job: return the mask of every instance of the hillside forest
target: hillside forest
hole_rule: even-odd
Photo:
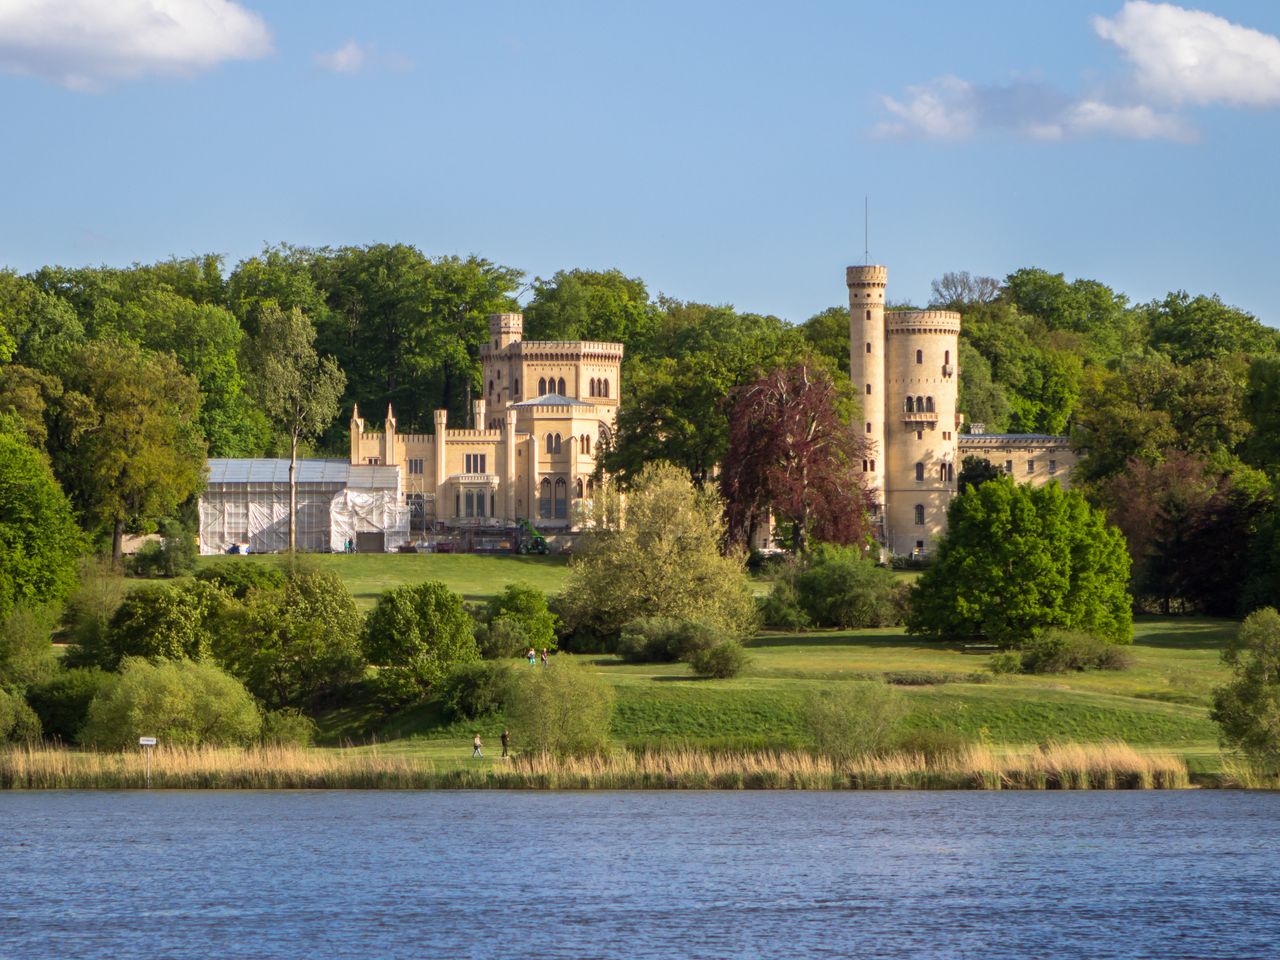
[[[428,256],[410,245],[338,248],[271,247],[232,266],[213,254],[121,268],[48,266],[24,275],[0,270],[0,435],[39,455],[64,493],[86,541],[103,549],[123,530],[146,532],[168,525],[192,527],[205,458],[288,455],[287,425],[270,419],[261,381],[265,310],[301,311],[318,356],[332,358],[345,377],[337,413],[302,452],[344,457],[351,405],[373,420],[392,403],[402,432],[430,432],[433,409],[446,408],[454,425],[468,423],[471,396],[480,389],[479,353],[491,313],[523,309],[527,339],[622,341],[626,348],[619,427],[602,467],[625,484],[655,460],[675,463],[699,486],[708,485],[729,448],[734,391],[772,372],[802,363],[822,368],[847,387],[849,313],[840,304],[798,323],[732,306],[676,300],[619,271],[563,270],[546,279],[478,257]],[[1140,608],[1234,615],[1280,600],[1280,517],[1273,491],[1280,472],[1280,332],[1215,295],[1180,291],[1140,304],[1103,283],[1025,267],[1000,280],[948,272],[934,282],[930,305],[962,311],[960,406],[967,418],[993,432],[1067,433],[1082,458],[1074,481],[1123,530],[1133,562],[1132,590]],[[856,397],[846,390],[839,407],[849,423],[856,419]]]

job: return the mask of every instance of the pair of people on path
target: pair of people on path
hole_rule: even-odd
[[[483,758],[482,747],[482,739],[479,733],[476,733],[473,738],[473,758]],[[500,738],[502,746],[502,757],[506,759],[509,755],[508,751],[509,747],[509,731],[504,727]]]
[[[537,652],[534,648],[530,647],[527,651],[526,657],[530,666],[534,666],[538,658]],[[548,651],[545,647],[541,652],[541,666],[548,666]]]

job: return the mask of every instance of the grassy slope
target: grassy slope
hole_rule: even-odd
[[[335,572],[346,582],[360,609],[373,607],[379,592],[399,586],[437,579],[469,600],[485,599],[497,593],[512,582],[526,582],[552,595],[560,590],[567,574],[567,559],[562,557],[531,557],[491,555],[375,554],[318,554],[304,556],[300,562],[307,567]],[[279,556],[201,557],[200,566],[228,563],[255,563],[276,564],[283,561]]]
[[[999,677],[989,684],[961,683],[901,688],[910,705],[912,726],[955,730],[1000,744],[1034,743],[1050,739],[1094,740],[1122,739],[1139,746],[1178,750],[1199,766],[1217,764],[1216,729],[1206,716],[1210,693],[1227,676],[1218,654],[1233,622],[1182,618],[1143,618],[1135,627],[1134,668],[1125,671],[1034,677]],[[763,635],[752,642],[752,662],[742,676],[726,682],[691,679],[684,665],[628,665],[609,657],[584,658],[616,687],[618,699],[613,735],[630,744],[679,741],[694,744],[790,745],[804,742],[799,708],[808,694],[836,682],[894,671],[929,670],[961,675],[984,671],[987,657],[916,641],[896,629]],[[318,555],[303,562],[341,574],[362,608],[371,607],[380,591],[402,584],[437,578],[469,599],[483,599],[515,581],[528,582],[551,594],[562,588],[568,566],[562,558],[417,554],[409,555]],[[354,704],[326,719],[325,730],[331,740],[378,738],[384,749],[452,759],[469,752],[471,725],[452,724],[430,707],[387,720],[368,705]],[[278,563],[273,557],[202,558],[201,562]],[[480,725],[496,742],[499,720]]]

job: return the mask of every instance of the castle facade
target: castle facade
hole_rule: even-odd
[[[350,426],[350,465],[396,466],[414,530],[511,527],[520,519],[531,519],[541,529],[569,531],[573,523],[575,503],[593,497],[597,448],[613,431],[621,390],[622,344],[603,342],[540,342],[523,340],[523,315],[510,312],[489,317],[489,339],[481,351],[483,393],[472,405],[470,426],[450,427],[446,410],[435,410],[433,434],[399,434],[390,406],[381,432],[367,430],[358,410],[353,410]]]
[[[1055,480],[1066,487],[1075,458],[1065,437],[1027,434],[986,434],[977,423],[963,434],[964,418],[958,407],[960,313],[941,310],[886,311],[887,268],[879,265],[849,266],[846,272],[850,309],[850,377],[862,403],[864,432],[869,451],[861,466],[873,501],[872,512],[878,537],[890,554],[928,557],[945,529],[947,508],[956,491],[957,476],[964,458],[974,454],[990,461],[1020,482],[1040,484]]]

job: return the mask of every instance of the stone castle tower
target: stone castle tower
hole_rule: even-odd
[[[875,265],[848,267],[846,277],[850,306],[850,372],[863,408],[864,432],[870,448],[864,468],[882,541],[891,554],[928,556],[946,526],[946,510],[955,489],[958,444],[957,363],[961,316],[952,311],[885,311],[886,267]]]

